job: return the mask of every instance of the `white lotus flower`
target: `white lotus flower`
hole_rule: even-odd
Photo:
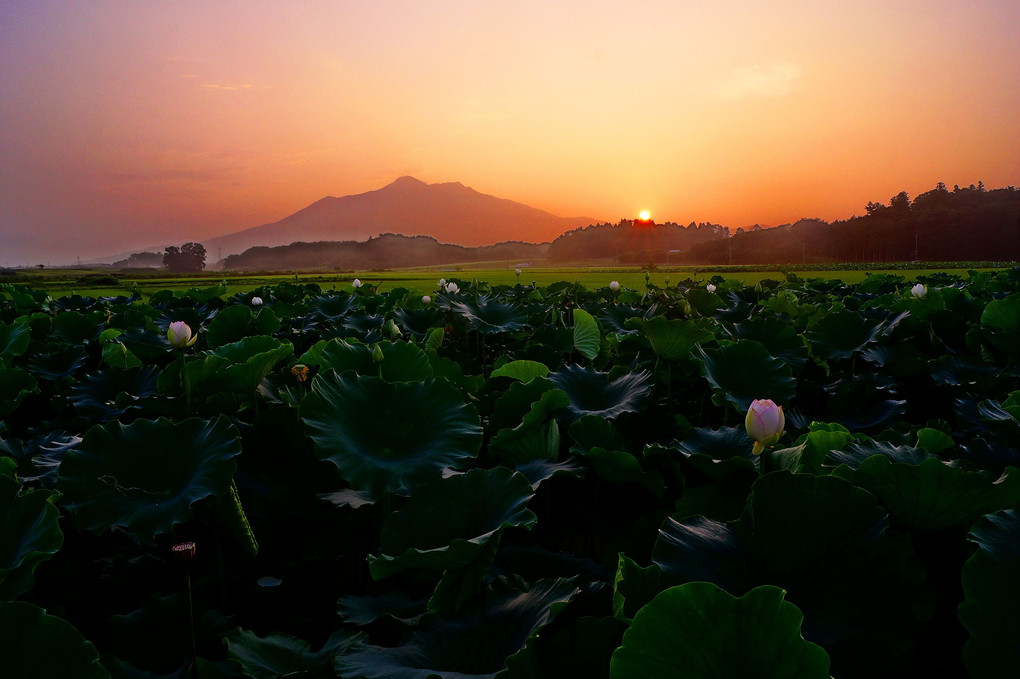
[[[610,282],[609,287],[611,291],[616,292],[618,291],[620,286],[618,282],[614,280]]]
[[[520,268],[516,268],[515,271],[516,276],[520,276],[522,272]]]
[[[362,282],[358,279],[357,278],[353,280],[352,285],[355,289],[362,287]]]
[[[911,287],[911,292],[917,299],[922,299],[926,296],[927,292],[927,288],[923,284],[919,283]]]
[[[178,349],[183,349],[193,345],[197,340],[197,334],[193,336],[191,328],[183,320],[170,323],[167,333],[168,340],[173,348]]]
[[[445,278],[441,278],[438,283],[439,283],[439,287],[444,288],[446,285],[446,280]]]
[[[717,288],[714,284],[710,283],[706,285],[706,290],[711,293],[715,292]]]
[[[460,290],[456,283],[451,282],[446,285],[445,289],[447,293],[452,294],[458,293]]]
[[[256,296],[251,299],[251,305],[255,307],[261,306],[263,304],[263,300],[259,297]]]

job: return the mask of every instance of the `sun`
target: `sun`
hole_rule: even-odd
[[[639,213],[640,220],[644,221],[648,221],[650,217],[650,215],[649,211],[645,210],[644,210]]]

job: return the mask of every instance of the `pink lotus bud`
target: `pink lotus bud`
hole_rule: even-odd
[[[191,328],[183,321],[175,321],[170,324],[167,333],[167,337],[172,347],[176,349],[183,349],[193,345],[197,340],[197,334],[193,336]]]
[[[755,442],[753,450],[754,455],[760,454],[767,446],[775,444],[783,434],[785,423],[785,417],[781,406],[777,406],[771,399],[754,400],[749,408],[745,420],[745,428],[749,437]]]
[[[611,281],[609,285],[609,287],[612,292],[616,292],[618,291],[620,286],[618,282],[619,281]]]
[[[422,301],[423,305],[429,305],[431,302],[431,297],[428,295],[423,295],[422,297]]]

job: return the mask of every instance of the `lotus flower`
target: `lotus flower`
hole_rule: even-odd
[[[458,293],[460,290],[456,283],[451,282],[446,285],[445,289],[447,293],[452,294]]]
[[[515,271],[515,275],[519,277],[520,276],[522,272],[520,268],[516,268]]]
[[[922,299],[926,296],[927,292],[927,288],[923,284],[919,283],[911,287],[911,292],[917,299]]]
[[[446,284],[446,280],[445,278],[441,278],[438,283],[440,288],[445,288]]]
[[[251,302],[252,306],[257,307],[261,306],[263,304],[263,300],[261,298],[256,296],[252,298]]]
[[[193,336],[191,328],[183,320],[170,323],[167,333],[167,338],[174,349],[182,349],[192,346],[197,340],[197,334]]]
[[[714,284],[710,283],[706,285],[706,289],[709,293],[713,293],[715,292],[717,288]]]
[[[362,282],[358,279],[357,278],[353,280],[352,285],[355,289],[362,287]]]
[[[753,454],[758,455],[768,446],[775,444],[783,434],[785,423],[785,417],[781,406],[777,406],[771,399],[754,400],[749,408],[745,420],[745,428],[749,437],[754,441]]]
[[[620,286],[618,282],[618,281],[613,280],[609,285],[609,287],[612,292],[616,292],[618,291]]]
[[[429,305],[432,301],[430,296],[428,295],[423,295],[422,297],[422,301],[423,305]]]

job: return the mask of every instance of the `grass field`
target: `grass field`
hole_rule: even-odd
[[[169,274],[158,271],[123,271],[70,269],[20,272],[8,280],[48,291],[54,297],[76,294],[87,296],[111,296],[128,294],[136,288],[145,298],[160,290],[210,286],[220,282],[226,282],[229,293],[246,292],[264,285],[285,282],[316,282],[325,289],[349,289],[355,278],[384,292],[400,287],[420,290],[424,293],[436,289],[440,278],[514,285],[518,280],[512,267],[490,265],[486,267],[449,265],[398,270],[356,272],[244,273],[210,271],[199,274]],[[870,273],[890,273],[904,277],[905,282],[914,280],[920,275],[941,271],[966,277],[970,270],[997,270],[1014,265],[1006,262],[980,263],[952,262],[926,268],[905,268],[909,264],[888,264],[830,266],[826,268],[759,266],[721,267],[664,267],[648,272],[650,282],[657,286],[674,285],[688,279],[705,283],[717,275],[751,285],[763,279],[783,280],[785,270],[806,278],[839,279],[848,283],[861,282]],[[639,267],[606,266],[602,267],[523,267],[519,280],[522,284],[536,283],[539,287],[560,281],[577,282],[589,288],[603,287],[615,280],[623,286],[638,289],[644,287],[646,271]]]

